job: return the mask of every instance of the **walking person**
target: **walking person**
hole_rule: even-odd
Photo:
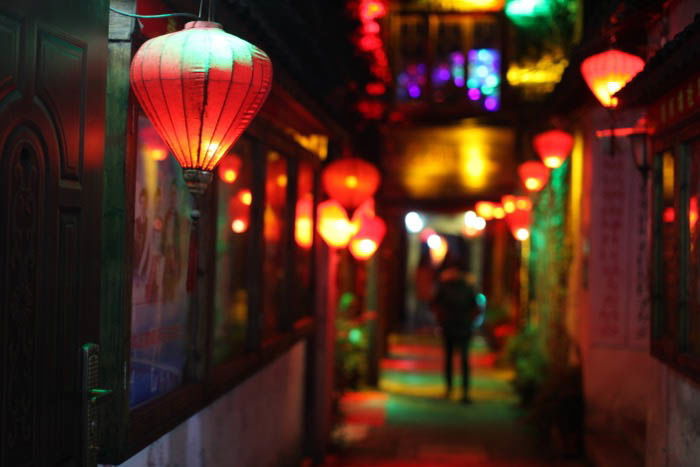
[[[465,272],[458,266],[450,266],[442,270],[439,278],[433,303],[435,312],[441,329],[444,349],[444,375],[446,386],[445,398],[449,398],[452,390],[453,376],[452,362],[455,349],[459,351],[461,358],[462,388],[462,395],[461,402],[466,404],[471,403],[469,392],[470,369],[469,364],[469,348],[474,320],[480,311],[477,302],[477,293],[474,287],[466,281]]]

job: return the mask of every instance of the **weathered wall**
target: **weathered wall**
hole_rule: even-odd
[[[299,343],[287,353],[208,407],[204,409],[121,465],[123,467],[222,467],[241,466],[250,467],[272,467],[298,465],[301,455],[303,436],[303,420],[305,349],[305,343]]]
[[[574,267],[577,277],[574,303],[577,308],[576,330],[575,334],[581,353],[585,406],[585,442],[587,455],[594,464],[599,466],[642,465],[647,447],[646,435],[647,405],[649,397],[651,372],[654,362],[648,351],[648,338],[640,339],[640,333],[647,337],[648,314],[640,315],[635,303],[640,300],[633,292],[635,280],[644,280],[636,275],[638,255],[646,258],[648,245],[639,245],[640,237],[639,215],[645,210],[640,198],[629,195],[640,186],[635,178],[618,179],[615,174],[608,184],[621,186],[625,193],[616,205],[609,199],[593,200],[595,190],[607,189],[594,178],[604,176],[602,170],[617,170],[603,165],[609,162],[624,164],[618,170],[632,177],[637,177],[626,140],[616,141],[616,156],[609,156],[609,141],[596,139],[594,130],[609,127],[608,114],[601,109],[589,108],[580,115],[583,154],[582,177],[573,177],[582,183],[580,238],[574,245]],[[633,213],[627,220],[606,210],[612,207],[624,214]],[[634,122],[638,115],[619,115],[625,124]],[[609,281],[617,276],[619,280],[612,296]],[[610,277],[601,277],[605,268],[611,270]],[[614,302],[604,313],[601,307],[609,305]],[[600,321],[608,319],[607,327],[602,325]],[[616,255],[609,255],[615,249]]]

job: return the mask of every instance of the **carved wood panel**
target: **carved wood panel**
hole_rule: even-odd
[[[80,347],[84,342],[99,342],[99,253],[106,61],[106,0],[22,0],[0,0],[0,203],[0,466],[74,467],[82,464],[80,369]]]

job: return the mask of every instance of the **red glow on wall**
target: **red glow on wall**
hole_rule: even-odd
[[[130,73],[131,86],[146,115],[183,168],[211,171],[244,131],[267,97],[272,81],[272,68],[270,60],[263,51],[239,38],[224,32],[219,23],[194,21],[186,24],[184,30],[150,39],[136,52],[132,61]]]
[[[569,156],[573,146],[573,138],[570,134],[560,130],[550,130],[534,136],[533,145],[537,153],[542,160],[545,166],[554,169],[560,167]]]
[[[346,157],[337,160],[328,165],[322,172],[322,184],[327,194],[336,200],[346,209],[353,210],[365,201],[373,196],[380,184],[380,175],[378,170],[370,163],[355,157]]]
[[[230,184],[234,183],[238,177],[241,167],[242,163],[240,158],[233,154],[229,154],[222,159],[218,167],[218,174],[220,179],[224,182]]]
[[[531,192],[537,192],[543,189],[549,179],[550,171],[544,164],[538,161],[527,161],[519,166],[518,171],[520,177],[526,189]]]
[[[310,249],[313,244],[313,196],[308,193],[300,197],[296,204],[295,225],[294,233],[296,242],[298,246],[304,249]]]
[[[640,57],[617,50],[612,49],[586,58],[581,64],[581,72],[589,88],[602,105],[607,108],[615,108],[618,104],[618,98],[613,96],[619,91],[644,68],[644,62]]]
[[[155,129],[151,126],[145,126],[139,130],[139,139],[141,146],[141,150],[143,154],[152,159],[158,161],[166,160],[169,154],[167,146],[160,137]]]
[[[675,218],[675,211],[673,207],[666,207],[663,212],[663,221],[667,223],[671,223],[674,222]]]

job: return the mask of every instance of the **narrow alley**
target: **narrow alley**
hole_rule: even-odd
[[[459,390],[446,400],[442,375],[443,359],[439,338],[432,332],[416,335],[394,335],[390,337],[388,357],[382,360],[380,390],[349,392],[341,399],[342,422],[335,435],[340,451],[325,462],[325,467],[416,467],[420,466],[443,467],[473,466],[478,467],[530,467],[541,466],[578,467],[586,465],[581,460],[561,460],[538,440],[536,431],[526,419],[526,412],[520,407],[511,385],[513,374],[511,369],[498,367],[495,354],[488,349],[483,339],[476,338],[471,350],[472,379],[470,404],[461,403]]]
[[[0,0],[0,467],[700,467],[700,0]]]

